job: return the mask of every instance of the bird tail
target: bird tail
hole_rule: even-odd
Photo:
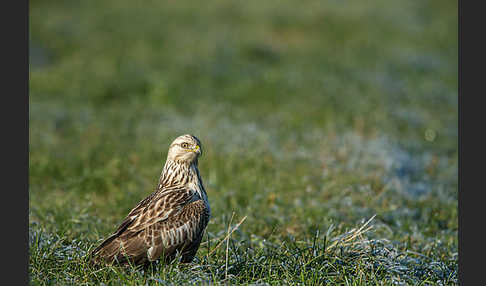
[[[95,263],[98,264],[102,262],[106,262],[111,263],[117,257],[120,252],[120,243],[118,239],[117,240],[118,234],[114,234],[105,240],[97,247],[90,253],[90,260]]]
[[[142,239],[136,237],[132,237],[129,239],[114,234],[101,243],[98,247],[91,252],[91,260],[96,264],[106,263],[111,264],[116,262],[120,264],[130,264],[132,263],[137,264],[144,263],[147,258],[146,247],[143,247],[144,244]]]

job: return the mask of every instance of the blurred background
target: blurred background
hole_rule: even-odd
[[[387,227],[381,235],[400,242],[413,244],[419,250],[432,241],[442,241],[445,256],[455,257],[457,246],[458,78],[458,34],[457,1],[357,1],[207,1],[198,3],[179,1],[37,1],[30,1],[29,164],[30,221],[39,223],[49,231],[64,229],[68,236],[97,229],[86,236],[93,242],[111,230],[132,207],[155,188],[170,142],[180,134],[192,133],[201,139],[204,150],[200,168],[211,202],[214,216],[208,231],[215,234],[222,229],[232,210],[241,216],[251,214],[240,231],[265,237],[273,234],[298,236],[319,228],[326,228],[332,223],[350,225],[363,218],[378,214],[376,220]]]

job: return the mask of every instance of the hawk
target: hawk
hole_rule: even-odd
[[[192,261],[198,249],[211,214],[208,198],[198,169],[198,159],[202,152],[201,140],[192,135],[187,134],[177,137],[170,145],[166,161],[161,174],[158,185],[155,191],[136,205],[128,214],[113,234],[106,239],[91,253],[95,262],[102,262],[141,265],[149,263],[161,258],[166,262],[170,262],[176,257],[177,253],[181,253],[181,262],[188,263]]]

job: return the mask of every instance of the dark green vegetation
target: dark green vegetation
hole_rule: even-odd
[[[458,191],[457,72],[457,3],[453,1],[208,1],[194,7],[182,1],[34,1],[30,2],[30,129],[29,203],[30,279],[33,285],[89,285],[209,283],[218,284],[293,284],[380,285],[384,284],[441,285],[457,284],[457,195]],[[84,255],[112,231],[133,206],[154,190],[170,143],[176,136],[190,132],[202,139],[204,154],[199,163],[214,214],[203,243],[192,265],[156,265],[147,271],[114,267],[95,269],[88,266]],[[244,217],[245,221],[219,247],[215,248]],[[375,213],[376,217],[358,231]]]

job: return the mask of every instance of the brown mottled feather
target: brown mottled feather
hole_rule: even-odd
[[[206,194],[197,167],[197,155],[189,158],[188,162],[182,161],[170,161],[173,150],[169,149],[168,160],[161,175],[159,188],[143,200],[132,209],[113,234],[100,244],[92,253],[96,262],[104,261],[110,263],[116,261],[123,263],[131,262],[137,264],[143,264],[162,257],[167,261],[173,260],[178,252],[182,255],[181,262],[191,262],[195,255],[210,217],[210,211]],[[196,142],[200,149],[200,141],[192,139]],[[178,182],[174,185],[170,182]]]

